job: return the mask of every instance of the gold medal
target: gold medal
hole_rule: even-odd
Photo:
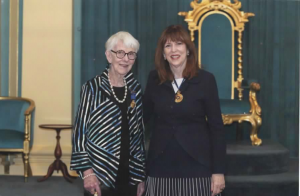
[[[134,100],[133,99],[130,105],[132,109],[133,108],[134,108],[136,104]]]
[[[175,96],[175,101],[176,103],[180,103],[183,99],[183,96],[179,90],[178,90]]]

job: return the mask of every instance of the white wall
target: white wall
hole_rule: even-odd
[[[31,153],[30,159],[33,175],[45,175],[48,167],[54,160],[53,152],[56,144],[55,131],[48,131],[37,127],[41,124],[71,124],[71,98],[72,76],[72,0],[24,0],[23,30],[23,53],[22,88],[22,97],[27,97],[33,99],[36,105],[36,110],[34,130],[34,144]],[[61,132],[61,145],[63,153],[62,160],[69,166],[71,147],[71,130],[67,130]],[[22,163],[16,159],[16,166]],[[14,171],[18,172],[18,168]]]

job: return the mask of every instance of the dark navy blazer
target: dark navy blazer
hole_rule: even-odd
[[[225,173],[225,162],[226,148],[224,127],[221,115],[220,106],[216,82],[214,76],[210,73],[200,69],[197,76],[187,80],[181,85],[180,89],[183,96],[183,101],[179,103],[175,103],[175,93],[170,80],[159,85],[159,80],[157,71],[151,71],[148,80],[143,99],[144,117],[144,121],[147,122],[153,114],[154,120],[154,126],[152,132],[148,154],[147,167],[151,167],[151,162],[163,153],[169,141],[174,137],[183,148],[189,154],[200,163],[210,168],[212,173]]]

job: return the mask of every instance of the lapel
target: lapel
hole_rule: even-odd
[[[107,66],[105,70],[104,70],[100,76],[101,80],[101,83],[100,87],[107,96],[108,97],[111,99],[112,93],[108,79],[108,72],[109,66]]]
[[[104,70],[100,76],[101,78],[101,87],[104,92],[110,97],[112,96],[112,93],[110,85],[108,79],[108,72],[109,66],[107,66],[105,70]],[[136,81],[133,77],[133,73],[131,71],[125,75],[125,78],[129,92],[134,91],[136,87],[136,86],[133,84],[137,82]]]
[[[199,74],[190,79],[186,79],[184,83],[181,85],[180,89],[182,93],[186,91],[187,89],[188,91],[188,87],[192,85],[197,84],[199,83],[201,78],[199,76]]]
[[[198,75],[190,79],[186,79],[182,84],[181,83],[180,90],[182,94],[186,91],[187,91],[190,85],[197,84],[199,83],[201,78],[199,77],[199,73]],[[172,82],[174,81],[167,81],[162,84],[164,85],[169,89],[171,89],[175,96],[175,93],[173,89]]]
[[[127,112],[131,114],[132,114],[134,110],[137,107],[132,108],[131,109],[130,104],[132,100],[131,98],[129,99],[128,97],[131,97],[131,94],[137,91],[137,81],[134,79],[133,74],[130,70],[124,77],[127,85],[127,102],[128,108]],[[105,69],[100,76],[101,78],[101,83],[100,87],[109,99],[116,104],[117,104],[117,102],[113,96],[109,81],[108,80],[108,76],[109,64]],[[131,101],[128,101],[129,100]]]

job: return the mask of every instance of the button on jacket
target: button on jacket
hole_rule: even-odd
[[[186,80],[181,85],[180,89],[183,99],[180,103],[175,103],[175,93],[170,80],[160,84],[157,71],[150,72],[143,100],[144,112],[144,119],[146,123],[153,114],[155,125],[152,131],[152,135],[148,154],[147,167],[151,167],[151,163],[163,153],[169,141],[175,138],[185,151],[196,160],[211,170],[212,173],[225,173],[225,156],[226,152],[225,135],[221,114],[216,82],[214,76],[210,73],[200,69],[197,76]]]
[[[72,151],[71,166],[71,170],[77,170],[80,176],[83,177],[83,170],[92,168],[99,179],[108,187],[115,187],[115,183],[120,157],[121,135],[121,126],[122,118],[121,111],[113,99],[113,96],[107,76],[108,72],[108,68],[99,76],[97,76],[84,84],[81,91],[81,98],[74,127],[72,141],[73,147]],[[128,93],[135,92],[136,96],[135,100],[136,104],[133,108],[129,106],[127,112],[128,116],[130,145],[129,152],[130,152],[129,169],[129,183],[134,185],[145,180],[145,159],[144,136],[144,128],[142,116],[142,102],[141,87],[137,80],[133,78],[133,74],[130,72],[125,77],[128,89]]]

